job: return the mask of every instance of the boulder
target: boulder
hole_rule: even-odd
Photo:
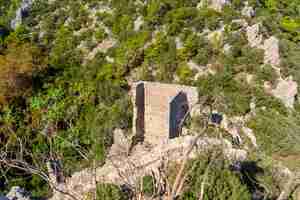
[[[30,196],[28,192],[25,191],[25,190],[18,186],[14,186],[16,187],[12,187],[10,191],[6,196],[8,200],[30,200]]]
[[[140,15],[134,22],[134,31],[139,31],[141,27],[144,23],[144,21],[142,17]]]
[[[297,93],[298,86],[297,82],[293,81],[291,76],[286,79],[281,79],[279,80],[277,85],[276,88],[271,91],[272,95],[279,99],[283,102],[285,106],[289,108],[293,108],[295,100]]]
[[[27,16],[31,6],[33,2],[33,0],[23,0],[21,3],[20,7],[17,10],[15,15],[16,15],[14,19],[12,20],[10,24],[11,28],[15,30],[18,26],[22,24],[22,22],[23,18]]]
[[[244,134],[248,137],[255,148],[258,146],[256,140],[256,138],[254,134],[253,130],[247,127],[243,127],[242,130]]]
[[[251,26],[248,26],[246,29],[246,31],[247,39],[250,46],[253,47],[259,48],[262,42],[263,38],[261,34],[259,33],[259,29],[260,25],[259,24],[255,24]]]
[[[229,3],[229,0],[211,0],[211,5],[209,6],[213,9],[218,10],[216,11],[221,11],[225,5]]]
[[[255,16],[255,12],[253,8],[250,6],[249,5],[248,1],[247,1],[243,4],[245,5],[243,9],[242,10],[242,15],[248,17],[254,17]]]
[[[219,12],[222,11],[222,10],[225,5],[230,3],[230,1],[228,0],[202,0],[197,6],[197,8],[202,8],[204,6],[208,6],[208,7],[213,9]]]
[[[131,141],[127,138],[126,137],[123,130],[121,129],[115,129],[113,133],[113,145],[111,147],[109,154],[111,156],[118,156],[124,154],[126,155],[129,151],[131,145]]]
[[[208,74],[208,68],[205,66],[201,66],[194,62],[195,61],[190,60],[187,64],[188,67],[192,70],[196,72],[194,79],[195,80],[196,80],[200,77],[204,75]]]
[[[223,47],[223,51],[225,54],[229,54],[231,51],[232,46],[228,44],[225,44]]]
[[[182,49],[184,47],[183,43],[179,37],[176,37],[175,39],[176,49]]]
[[[273,36],[264,41],[263,49],[265,50],[264,57],[264,62],[265,64],[269,64],[273,66],[278,66],[280,63],[279,45],[279,40]]]

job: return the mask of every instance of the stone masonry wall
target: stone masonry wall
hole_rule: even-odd
[[[194,87],[172,84],[166,84],[155,82],[138,82],[133,84],[132,91],[133,101],[133,105],[135,105],[136,90],[136,86],[141,83],[144,83],[145,99],[145,117],[144,115],[145,123],[145,133],[144,137],[145,141],[154,144],[158,144],[166,141],[169,137],[169,113],[170,103],[176,95],[180,92],[186,93],[188,100],[189,107],[191,107],[198,102],[198,90]],[[134,108],[133,132],[136,133],[135,126],[136,116],[136,112],[137,108]]]

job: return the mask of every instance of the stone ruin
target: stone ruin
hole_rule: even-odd
[[[181,127],[182,123],[186,117],[188,112],[198,101],[198,92],[196,87],[172,84],[167,84],[155,82],[150,82],[140,81],[132,84],[132,99],[134,107],[133,130],[133,134],[141,138],[145,142],[152,144],[160,144],[168,140],[179,136],[181,132]]]

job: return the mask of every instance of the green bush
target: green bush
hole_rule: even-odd
[[[119,187],[111,184],[98,184],[97,187],[97,196],[96,200],[126,200],[124,199]]]
[[[248,127],[254,130],[255,136],[256,134],[257,141],[261,149],[269,155],[277,154],[278,155],[290,155],[299,154],[300,150],[300,144],[299,146],[300,137],[299,133],[300,123],[299,113],[295,113],[292,115],[288,116],[281,114],[274,110],[269,109],[267,110],[258,112],[256,117],[248,123]]]
[[[272,67],[271,65],[265,65],[261,67],[260,66],[258,71],[256,74],[257,78],[261,85],[264,81],[268,81],[273,84],[275,84],[276,79],[277,81],[278,76],[276,72]]]
[[[185,65],[182,65],[178,67],[176,73],[179,78],[180,82],[183,84],[188,84],[192,82],[193,80],[194,74],[193,70],[190,69],[189,66]]]
[[[63,68],[67,66],[76,66],[80,65],[80,54],[77,48],[78,43],[73,35],[73,33],[68,27],[62,26],[58,31],[55,37],[54,45],[50,53],[50,61],[49,61],[52,66],[56,68]]]
[[[201,189],[203,181],[204,181],[203,199],[208,200],[223,200],[227,199],[236,200],[241,199],[246,200],[250,200],[251,196],[246,185],[241,181],[239,176],[233,172],[229,170],[229,164],[221,158],[217,158],[214,156],[198,156],[200,157],[193,161],[189,164],[193,167],[193,171],[189,175],[185,187],[185,191],[180,199],[185,200],[198,200],[201,193]]]
[[[216,75],[208,75],[207,77],[199,78],[197,83],[199,91],[200,96],[207,96],[210,103],[214,102],[215,109],[216,109],[220,112],[224,112],[233,115],[239,115],[247,113],[250,109],[249,105],[252,96],[250,87],[244,84],[241,84],[234,79],[231,72],[225,70],[217,73]]]
[[[155,189],[155,184],[154,180],[155,181],[152,176],[146,176],[142,177],[143,190],[142,192],[146,195],[151,197],[154,193]]]

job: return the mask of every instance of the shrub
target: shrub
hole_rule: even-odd
[[[152,176],[146,176],[142,177],[143,190],[142,192],[146,195],[151,197],[154,193],[155,188],[155,184],[154,180],[155,181]]]
[[[102,28],[98,28],[96,32],[95,33],[95,39],[96,37],[97,41],[101,41],[105,39],[107,36],[107,35],[104,29]]]
[[[32,79],[35,73],[41,71],[44,67],[43,56],[39,48],[33,46],[29,43],[12,43],[10,42],[4,52],[4,55],[0,55],[0,67],[1,71],[0,76],[0,84],[1,90],[0,95],[1,103],[4,103],[16,97],[23,96],[31,92],[32,86]]]
[[[261,85],[264,81],[268,81],[273,84],[275,84],[276,79],[277,81],[278,76],[276,72],[272,67],[271,65],[265,65],[261,67],[258,67],[259,69],[256,74],[257,78]]]
[[[258,143],[263,151],[270,155],[288,155],[299,154],[300,150],[299,142],[300,140],[299,130],[300,126],[299,115],[298,113],[288,116],[281,114],[271,109],[266,110],[268,111],[260,111],[254,119],[248,123],[249,128],[253,129],[257,139]]]
[[[155,43],[154,43],[145,50],[145,61],[149,64],[153,66],[153,70],[157,72],[156,76],[155,78],[159,81],[167,82],[171,82],[173,79],[174,72],[176,71],[177,65],[177,60],[176,45],[173,38],[167,38],[161,33],[156,36],[156,38]]]
[[[189,174],[188,178],[183,195],[179,199],[186,200],[198,200],[201,193],[202,183],[204,181],[203,199],[208,200],[220,200],[227,199],[238,200],[236,199],[250,200],[251,198],[250,192],[248,190],[247,186],[242,183],[238,175],[233,172],[229,170],[229,164],[221,158],[217,158],[214,156],[210,157],[211,156],[200,156],[189,164],[193,167],[193,171]]]
[[[184,84],[188,84],[193,80],[194,74],[193,70],[190,69],[189,66],[185,65],[182,65],[177,68],[176,73],[179,78],[180,82]]]
[[[171,9],[169,5],[164,3],[162,2],[164,1],[156,0],[152,0],[154,1],[150,1],[148,5],[147,4],[145,20],[151,28],[161,24],[164,16],[167,12],[167,11]]]
[[[98,184],[97,187],[97,196],[96,200],[124,200],[123,196],[118,186],[111,184]]]
[[[177,34],[185,27],[197,16],[198,10],[195,8],[184,7],[182,8],[174,9],[168,12],[165,17],[165,21],[168,25],[168,34],[171,35],[175,35]]]
[[[241,84],[234,79],[232,73],[228,71],[224,70],[224,71],[219,72],[215,75],[211,75],[198,79],[198,84],[199,92],[200,96],[204,96],[208,97],[210,103],[214,102],[214,108],[220,112],[224,112],[233,115],[239,115],[247,113],[250,109],[249,105],[251,98],[251,91],[250,87],[244,84]]]
[[[293,75],[293,77],[298,83],[299,85],[300,81],[300,75],[299,71],[300,65],[300,46],[288,40],[285,39],[280,41],[280,52],[282,59],[281,58],[282,73],[286,76]]]
[[[79,52],[77,48],[76,50],[77,45],[79,45],[77,41],[74,39],[76,39],[73,35],[73,33],[68,27],[62,26],[58,31],[56,34],[53,48],[51,49],[49,61],[52,66],[59,69],[69,66],[78,66],[80,63],[81,57]]]

